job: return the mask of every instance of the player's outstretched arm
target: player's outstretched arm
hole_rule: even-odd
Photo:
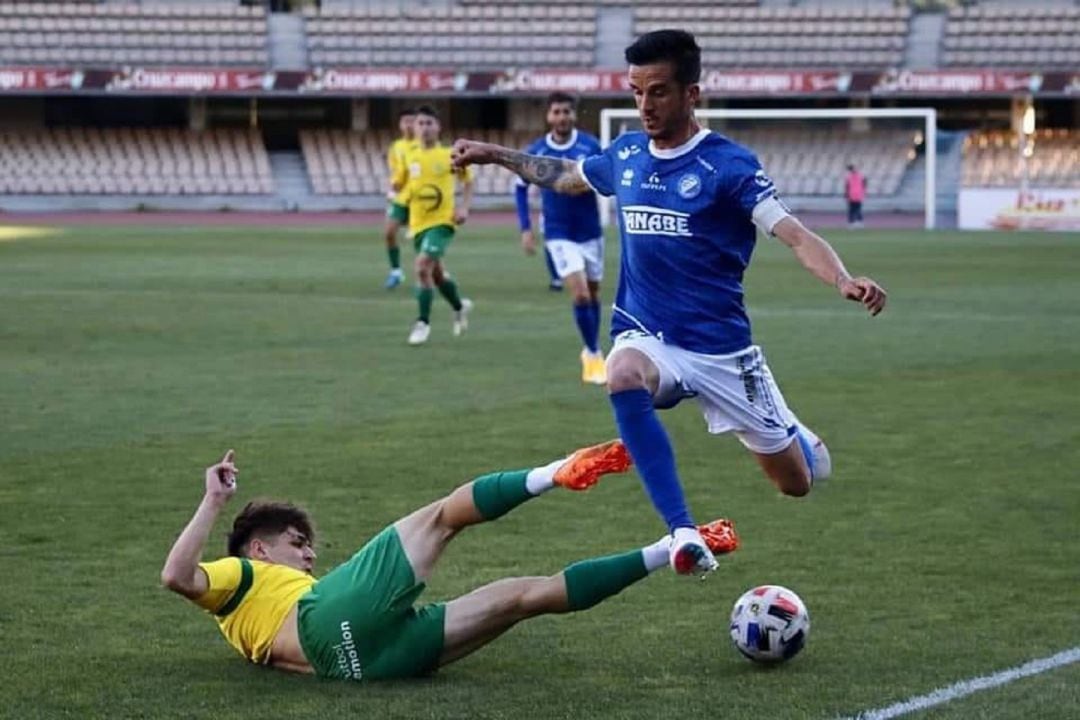
[[[791,248],[803,266],[821,280],[836,287],[843,298],[862,303],[873,317],[879,314],[885,307],[887,296],[886,291],[869,277],[853,277],[849,274],[842,261],[830,244],[818,235],[808,229],[795,217],[789,216],[779,221],[771,230],[774,235]]]
[[[509,148],[497,145],[466,140],[458,140],[453,145],[451,157],[455,167],[461,168],[471,165],[497,164],[515,173],[527,182],[566,194],[581,194],[592,191],[582,176],[577,163],[566,159],[531,155]]]
[[[169,553],[161,574],[161,583],[169,589],[191,599],[196,599],[205,594],[208,588],[208,580],[205,573],[198,565],[209,534],[220,511],[236,491],[236,478],[238,471],[235,465],[235,453],[230,449],[220,462],[208,468],[205,473],[205,491],[204,496],[194,515],[177,539]]]

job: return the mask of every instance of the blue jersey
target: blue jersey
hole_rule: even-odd
[[[578,195],[565,195],[546,188],[541,190],[543,234],[546,240],[568,240],[581,243],[597,239],[602,236],[597,199],[594,193]],[[532,143],[525,152],[529,154],[567,159],[577,162],[601,152],[600,144],[595,137],[575,129],[565,144],[557,144],[549,133]],[[519,180],[518,191],[519,220],[523,220],[522,229],[528,229],[527,197],[524,191],[527,187],[524,181]]]
[[[654,149],[643,132],[621,134],[605,152],[581,162],[582,175],[597,192],[617,198],[622,252],[620,274],[612,320],[612,335],[631,329],[642,330],[670,344],[700,353],[727,354],[752,345],[750,323],[744,306],[742,280],[756,242],[755,220],[769,230],[788,213],[776,196],[776,189],[752,152],[717,133],[702,130],[680,148]]]

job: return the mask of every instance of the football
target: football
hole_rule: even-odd
[[[784,587],[775,585],[762,585],[747,591],[736,601],[731,615],[730,634],[736,648],[746,657],[755,662],[768,663],[779,663],[790,659],[800,652],[804,646],[810,629],[810,619],[805,605],[796,593]]]

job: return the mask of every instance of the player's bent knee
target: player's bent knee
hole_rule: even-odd
[[[802,497],[808,495],[812,487],[812,481],[808,474],[800,468],[770,468],[766,472],[782,494],[792,497]]]
[[[608,380],[607,385],[609,393],[614,393],[638,389],[649,389],[655,393],[655,383],[650,383],[649,369],[651,364],[647,357],[634,349],[624,349],[609,356],[606,366]]]
[[[434,272],[434,263],[431,258],[430,258],[425,255],[421,255],[416,258],[414,266],[418,276],[425,281],[429,281],[433,278]]]
[[[447,499],[444,498],[421,508],[398,521],[394,525],[406,554],[418,576],[426,577],[430,573],[431,567],[446,545],[460,529],[452,525],[447,516]]]
[[[780,489],[783,494],[792,497],[803,497],[809,494],[812,488],[812,485],[808,477],[804,476],[792,482],[781,484]]]

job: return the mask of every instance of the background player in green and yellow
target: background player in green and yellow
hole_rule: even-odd
[[[422,106],[416,110],[414,129],[417,145],[406,152],[404,164],[392,179],[392,187],[407,197],[409,226],[417,253],[415,264],[419,313],[408,338],[409,345],[420,345],[428,340],[430,333],[430,316],[435,287],[453,308],[453,334],[458,337],[467,327],[471,301],[461,297],[456,284],[445,270],[442,259],[455,234],[455,227],[466,222],[473,197],[473,173],[471,168],[457,170],[451,165],[450,148],[439,143],[440,123],[436,111],[429,106]],[[462,188],[461,206],[455,209],[455,188],[458,183]]]
[[[400,229],[408,224],[409,219],[407,194],[404,188],[391,188],[388,193],[388,205],[386,214],[385,237],[390,269],[384,285],[385,289],[394,289],[405,279],[400,264],[400,248],[397,240]],[[401,111],[398,119],[401,136],[392,142],[387,155],[388,175],[392,183],[405,165],[405,158],[409,150],[417,146],[414,132],[415,110],[408,108]]]

